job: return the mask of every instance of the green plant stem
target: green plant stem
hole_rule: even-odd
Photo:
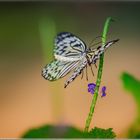
[[[92,118],[94,111],[98,96],[99,89],[101,81],[102,74],[103,68],[104,56],[104,52],[100,57],[99,63],[99,67],[97,76],[96,85],[95,91],[93,96],[92,101],[90,108],[90,109],[86,122],[84,132],[88,132],[89,128]],[[113,21],[111,17],[108,17],[105,22],[102,35],[102,45],[104,45],[106,41],[106,38],[109,27],[110,21]]]

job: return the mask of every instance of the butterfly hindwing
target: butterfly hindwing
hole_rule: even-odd
[[[54,55],[57,55],[65,57],[73,58],[77,58],[83,56],[83,55],[85,52],[87,48],[86,47],[85,43],[80,39],[74,35],[68,32],[61,32],[63,33],[59,33],[56,38],[55,41]]]
[[[53,61],[44,67],[42,71],[42,76],[46,79],[52,81],[54,81],[58,79],[63,77],[76,67],[78,65],[79,61],[73,62],[69,62],[63,61],[55,60]]]
[[[87,58],[83,59],[83,61],[81,61],[74,71],[73,73],[68,79],[65,83],[64,87],[65,89],[68,85],[69,84],[74,80],[75,80],[76,77],[80,75],[83,70],[87,65],[87,59],[85,59]]]

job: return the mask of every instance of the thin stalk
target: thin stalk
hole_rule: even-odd
[[[53,52],[54,40],[55,35],[56,37],[56,31],[57,31],[55,23],[53,19],[48,15],[48,16],[42,18],[39,22],[40,39],[42,46],[41,44],[42,48],[42,53],[43,55],[44,65],[47,63],[51,62],[53,59],[53,54],[49,52]],[[58,94],[51,94],[50,97],[51,95],[52,105],[52,111],[53,109],[52,115],[53,119],[55,122],[56,123],[61,123],[62,120],[64,115],[63,114],[63,97],[61,93],[61,88],[56,88],[57,86],[59,87],[59,85],[54,83],[54,86],[50,86],[49,88],[49,84],[47,88],[48,88],[54,93],[58,92],[56,93]]]
[[[88,132],[89,128],[93,115],[94,111],[98,96],[99,89],[101,81],[102,74],[103,68],[104,56],[104,52],[100,57],[99,63],[99,67],[97,77],[95,90],[92,100],[89,113],[86,121],[84,132]],[[105,22],[102,35],[102,45],[104,45],[106,41],[107,34],[109,27],[110,21],[113,21],[111,17],[108,17]]]

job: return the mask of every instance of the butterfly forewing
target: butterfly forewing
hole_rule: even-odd
[[[80,39],[74,35],[70,33],[66,32],[61,32],[63,33],[59,33],[56,38],[55,41],[54,55],[63,56],[61,57],[76,58],[80,58],[84,55],[86,50],[86,46],[84,42]]]

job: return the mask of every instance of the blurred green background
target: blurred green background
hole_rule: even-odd
[[[37,127],[45,124],[64,125],[72,125],[82,130],[84,127],[92,96],[87,91],[87,84],[90,82],[95,82],[96,76],[93,78],[89,68],[89,82],[87,82],[85,76],[82,82],[80,76],[69,86],[65,89],[63,88],[65,80],[68,76],[55,82],[46,81],[41,75],[41,69],[53,59],[53,40],[58,32],[67,31],[71,32],[83,39],[87,45],[90,44],[91,40],[97,36],[101,35],[105,20],[109,15],[116,20],[112,23],[108,35],[108,40],[116,39],[118,38],[121,40],[117,43],[105,53],[105,59],[102,84],[107,86],[107,97],[103,98],[99,97],[91,127],[97,126],[103,128],[113,128],[119,138],[128,136],[128,130],[132,125],[138,114],[136,101],[132,94],[126,94],[127,92],[124,88],[120,76],[124,71],[133,75],[138,79],[140,79],[140,29],[140,2],[88,2],[84,1],[80,2],[54,2],[0,2],[0,137],[20,137],[28,128]],[[94,68],[95,74],[98,70]],[[136,93],[140,93],[139,89]]]

